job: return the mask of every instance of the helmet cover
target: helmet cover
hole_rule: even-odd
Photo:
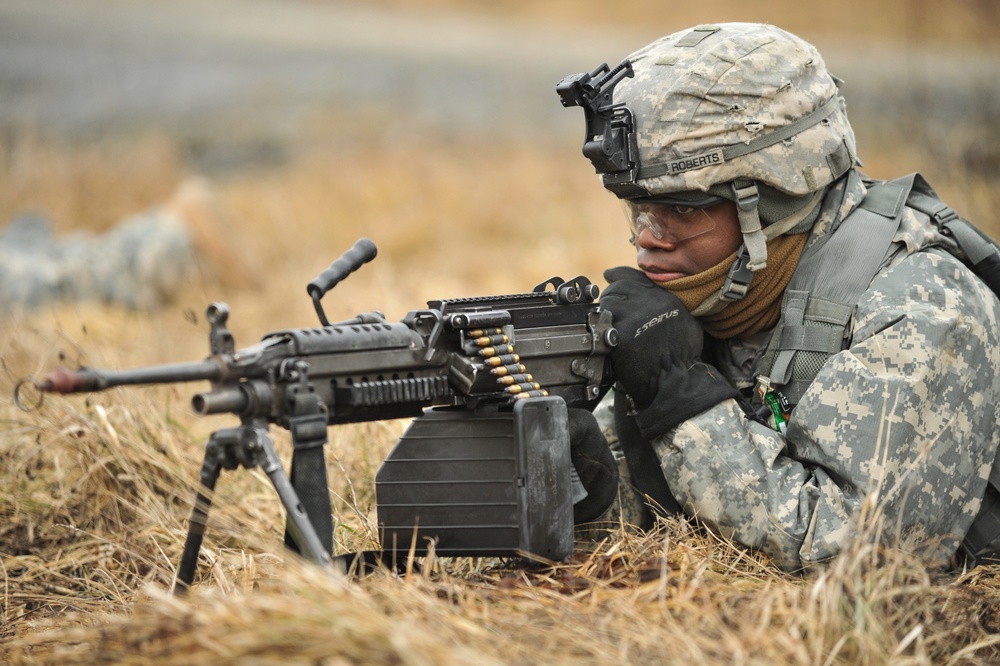
[[[831,75],[817,49],[797,36],[767,24],[730,23],[700,26],[664,37],[629,56],[635,76],[621,81],[615,94],[615,104],[624,104],[633,114],[639,169],[634,183],[651,196],[693,191],[708,191],[732,198],[732,189],[721,186],[738,181],[754,181],[795,197],[811,193],[834,181],[857,163],[855,139],[835,77]],[[618,196],[633,197],[641,192],[634,190],[617,190]]]

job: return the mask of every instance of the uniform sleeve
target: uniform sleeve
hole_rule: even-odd
[[[744,545],[765,551],[782,569],[797,569],[835,557],[860,530],[878,533],[894,545],[919,552],[943,565],[953,555],[978,511],[995,454],[995,433],[1000,432],[1000,314],[995,296],[952,256],[931,251],[912,255],[875,279],[857,309],[851,347],[829,358],[796,407],[784,436],[746,418],[734,402],[728,400],[684,423],[654,443],[670,488],[680,503],[697,518]]]

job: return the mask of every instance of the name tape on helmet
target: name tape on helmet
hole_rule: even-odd
[[[669,161],[665,163],[666,173],[672,175],[691,170],[703,168],[709,166],[721,164],[726,161],[723,150],[719,149],[711,152],[684,158]]]

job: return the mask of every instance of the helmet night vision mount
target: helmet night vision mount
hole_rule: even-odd
[[[623,80],[634,76],[631,60],[626,59],[612,70],[605,62],[592,72],[570,75],[562,79],[556,86],[563,107],[579,106],[584,109],[586,122],[586,134],[582,152],[593,164],[598,174],[602,174],[605,187],[621,197],[637,194],[639,188],[635,185],[639,167],[634,118],[631,110],[623,104],[614,104],[613,99],[614,88]]]

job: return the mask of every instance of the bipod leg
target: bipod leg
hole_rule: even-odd
[[[292,414],[289,418],[289,429],[291,433],[293,448],[290,472],[290,481],[326,553],[331,554],[333,549],[333,521],[324,451],[324,447],[327,442],[327,414],[325,405],[315,394],[311,386],[307,385],[293,387]],[[296,546],[292,532],[294,528],[290,520],[286,530],[285,544],[293,550]]]
[[[257,461],[270,480],[287,512],[287,522],[286,531],[299,553],[308,559],[324,567],[331,567],[333,562],[329,552],[324,545],[279,459],[267,434],[260,430],[252,430],[253,441],[246,444],[258,454]]]
[[[181,560],[178,567],[174,592],[178,597],[188,591],[193,581],[204,536],[215,486],[222,469],[235,469],[241,466],[250,469],[259,465],[268,476],[287,512],[288,520],[287,530],[298,552],[310,560],[327,568],[332,568],[333,564],[329,551],[324,546],[277,455],[265,429],[248,424],[238,428],[224,429],[213,433],[206,447],[205,456],[200,474],[201,490],[197,493]]]
[[[235,430],[230,429],[214,433],[207,444],[204,458],[200,473],[201,490],[197,493],[181,559],[177,571],[174,592],[178,596],[186,593],[192,584],[196,570],[198,558],[203,540],[216,483],[223,467],[224,441],[227,437],[239,437]]]

